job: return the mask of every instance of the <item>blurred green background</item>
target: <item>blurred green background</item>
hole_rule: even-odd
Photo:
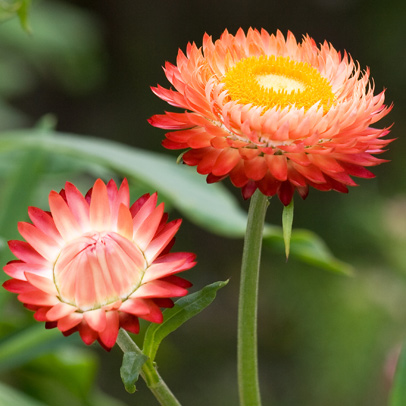
[[[404,40],[406,36],[406,3],[400,0],[386,2],[349,0],[223,1],[121,1],[79,0],[75,1],[33,0],[29,20],[33,34],[24,33],[15,17],[0,24],[0,131],[36,126],[41,118],[50,113],[57,119],[57,131],[94,136],[157,152],[164,152],[176,159],[177,153],[163,150],[160,144],[165,132],[148,125],[146,118],[170,108],[148,89],[158,83],[168,86],[161,67],[165,61],[175,62],[178,48],[185,49],[187,42],[194,41],[200,46],[204,31],[217,38],[226,27],[233,34],[240,27],[263,27],[270,32],[291,30],[299,40],[306,32],[318,42],[329,40],[336,49],[347,50],[362,67],[370,66],[377,92],[386,87],[387,104],[394,102],[395,108],[378,126],[388,126],[395,121],[391,136],[397,138],[383,157],[392,161],[374,169],[377,179],[359,181],[360,187],[351,189],[348,195],[311,191],[305,203],[296,198],[294,227],[312,230],[322,237],[337,258],[354,266],[354,277],[342,276],[291,258],[287,264],[278,244],[266,244],[261,272],[259,315],[259,356],[264,405],[291,406],[386,405],[397,355],[405,337],[406,305],[406,223],[405,162],[406,140],[402,136],[405,125],[406,92]],[[57,332],[44,330],[11,294],[0,291],[0,368],[1,392],[16,404],[60,406],[85,406],[156,405],[155,400],[141,381],[135,395],[126,394],[120,379],[121,352],[115,348],[108,354],[96,346],[88,348],[76,337],[64,338]],[[199,264],[185,276],[199,289],[214,281],[232,278],[211,306],[165,340],[157,357],[160,373],[185,406],[232,406],[237,404],[236,351],[237,299],[242,240],[217,235],[186,219],[177,238],[175,250],[197,252]],[[73,158],[43,155],[31,147],[26,150],[0,152],[0,199],[1,249],[9,238],[17,238],[16,221],[25,220],[28,204],[46,209],[48,190],[63,188],[65,180],[74,181],[85,192],[98,177],[120,176],[102,165]],[[21,351],[25,340],[17,334],[26,328],[42,343],[30,355]],[[276,198],[271,200],[267,221],[280,226],[282,206]],[[225,185],[245,211],[248,206],[226,180]],[[133,201],[140,190],[150,190],[149,185],[134,186]],[[3,363],[10,351],[21,355]],[[12,188],[17,180],[26,186],[16,191]],[[170,218],[184,215],[174,208]],[[3,249],[3,263],[10,258]],[[12,216],[7,209],[11,204],[15,209]]]

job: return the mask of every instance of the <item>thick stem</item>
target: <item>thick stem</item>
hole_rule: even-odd
[[[254,194],[251,199],[248,215],[247,228],[244,243],[241,273],[238,314],[238,376],[240,403],[241,406],[260,406],[261,402],[258,377],[257,344],[257,306],[259,273],[263,231],[266,211],[268,204],[268,198],[257,190]]]
[[[170,390],[157,371],[153,363],[148,359],[143,366],[140,374],[153,394],[156,398],[161,406],[182,406]],[[117,340],[117,343],[123,352],[134,352],[141,355],[143,354],[141,350],[130,337],[127,332],[122,329],[120,329]]]

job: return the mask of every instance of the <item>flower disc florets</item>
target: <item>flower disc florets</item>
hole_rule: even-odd
[[[177,220],[168,223],[163,204],[157,205],[157,195],[143,195],[130,208],[128,183],[125,179],[118,190],[114,180],[105,185],[99,178],[85,197],[69,182],[61,193],[51,192],[49,196],[50,213],[33,207],[29,207],[29,215],[33,224],[22,222],[18,225],[19,231],[26,241],[9,241],[9,247],[19,260],[9,262],[3,269],[12,278],[2,285],[9,291],[19,294],[18,299],[35,312],[34,317],[39,321],[45,321],[47,328],[57,327],[66,336],[78,331],[85,344],[90,344],[97,339],[104,348],[109,349],[114,345],[120,327],[134,333],[139,331],[138,317],[157,323],[163,322],[160,307],[171,307],[173,303],[170,298],[186,295],[190,283],[174,274],[193,267],[195,255],[190,253],[168,253],[181,222]]]
[[[152,89],[156,95],[170,104],[188,110],[181,113],[167,112],[163,115],[155,115],[149,120],[152,125],[170,130],[162,144],[169,149],[188,149],[182,157],[185,164],[197,167],[197,172],[207,175],[208,183],[217,182],[229,176],[234,185],[241,188],[246,199],[258,188],[267,196],[277,195],[285,205],[289,204],[296,189],[303,198],[307,196],[309,186],[324,191],[331,189],[347,193],[347,187],[356,185],[351,176],[369,178],[375,176],[364,167],[377,165],[385,160],[375,158],[391,140],[383,140],[389,129],[378,129],[371,127],[392,109],[384,105],[384,91],[375,96],[368,69],[364,73],[345,52],[343,56],[326,42],[319,46],[307,35],[299,44],[291,32],[285,37],[278,31],[276,35],[270,35],[264,30],[249,29],[246,36],[241,28],[234,37],[226,31],[215,43],[207,33],[203,39],[203,47],[199,48],[194,44],[188,44],[186,55],[179,50],[176,65],[165,63],[165,74],[175,90],[158,87]]]

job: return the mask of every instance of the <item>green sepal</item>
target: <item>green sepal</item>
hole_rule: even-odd
[[[159,346],[164,338],[179,327],[188,320],[200,312],[205,308],[212,303],[216,296],[217,291],[228,283],[228,279],[227,281],[219,281],[206,286],[202,290],[186,296],[176,301],[174,307],[170,309],[166,309],[163,313],[164,319],[163,323],[159,324],[151,324],[148,328],[145,335],[144,342],[143,353],[150,358],[151,362],[154,360]]]
[[[284,239],[286,260],[287,259],[289,258],[290,248],[290,244],[292,232],[292,228],[294,213],[294,202],[293,197],[291,201],[288,206],[284,206],[282,217],[283,239]]]
[[[123,360],[122,365],[120,369],[120,375],[124,385],[127,392],[134,393],[136,389],[135,383],[137,382],[140,373],[144,364],[148,359],[148,357],[142,354],[134,352],[125,352],[123,356]]]

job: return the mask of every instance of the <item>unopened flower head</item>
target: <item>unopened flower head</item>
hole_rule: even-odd
[[[49,196],[50,213],[31,206],[28,211],[32,223],[20,222],[17,228],[26,241],[9,241],[10,249],[19,260],[11,261],[4,267],[4,271],[13,278],[5,282],[3,286],[8,290],[18,294],[18,299],[29,309],[35,311],[34,319],[46,322],[46,328],[56,327],[66,336],[78,331],[83,341],[89,345],[97,339],[104,348],[109,349],[115,344],[119,327],[136,334],[139,330],[139,318],[158,323],[163,322],[160,307],[171,307],[173,303],[170,298],[186,295],[189,282],[175,275],[194,266],[195,254],[182,252],[169,253],[181,220],[175,220],[168,223],[163,203],[157,205],[157,195],[144,195],[130,206],[128,182],[124,180],[119,189],[113,180],[106,184],[99,179],[84,197],[72,183],[66,183],[65,189],[59,193],[52,191]]]
[[[382,139],[390,130],[373,128],[374,124],[389,112],[391,107],[384,106],[384,91],[374,96],[374,87],[369,78],[369,70],[362,72],[358,64],[351,59],[346,52],[342,55],[326,42],[319,46],[307,35],[299,44],[290,31],[285,38],[281,32],[271,35],[264,30],[249,29],[246,35],[241,28],[235,36],[225,31],[215,43],[209,35],[204,35],[202,48],[189,43],[185,54],[179,49],[176,65],[166,62],[165,74],[174,89],[166,89],[160,86],[152,89],[155,94],[172,105],[187,110],[183,112],[169,112],[151,117],[149,121],[154,126],[170,130],[162,144],[169,149],[187,149],[182,158],[185,164],[197,167],[198,172],[207,176],[207,183],[217,182],[229,176],[235,186],[241,188],[245,198],[250,197],[257,188],[268,197],[277,194],[285,205],[289,204],[296,189],[303,198],[308,194],[309,186],[323,191],[332,190],[347,192],[347,187],[356,185],[351,176],[366,178],[375,176],[366,168],[385,161],[376,157],[391,140]]]

